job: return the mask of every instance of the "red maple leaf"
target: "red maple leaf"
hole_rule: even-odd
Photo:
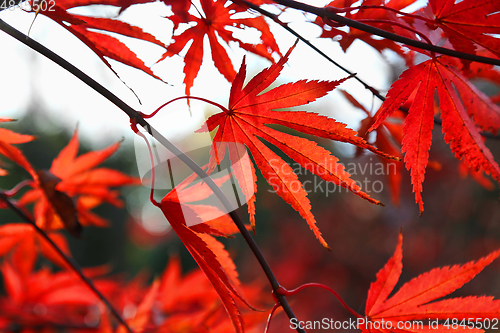
[[[365,318],[358,318],[359,328],[364,332],[418,332],[454,329],[462,329],[468,332],[482,332],[479,325],[483,321],[497,318],[500,314],[500,301],[488,296],[479,296],[457,297],[436,301],[460,288],[472,279],[500,255],[500,250],[495,251],[475,262],[471,261],[463,265],[458,265],[435,268],[413,279],[405,284],[389,298],[400,277],[402,270],[402,235],[400,234],[398,244],[394,255],[378,273],[376,281],[371,284],[368,293],[365,311]],[[458,320],[458,325],[453,327],[453,320]],[[449,326],[445,327],[447,319]],[[400,326],[407,324],[406,328]],[[442,320],[438,324],[437,320]]]
[[[392,157],[379,151],[370,145],[344,124],[327,117],[314,113],[302,111],[275,111],[273,110],[307,104],[325,95],[346,79],[331,81],[304,80],[282,85],[264,93],[261,92],[276,80],[292,49],[277,63],[259,73],[243,87],[246,74],[246,65],[244,61],[238,74],[233,82],[229,99],[229,107],[222,112],[211,116],[200,131],[211,131],[219,127],[213,139],[212,160],[223,160],[226,146],[222,143],[238,143],[248,148],[262,174],[275,191],[305,219],[323,246],[329,248],[317,227],[306,192],[290,165],[269,149],[260,139],[264,140],[274,145],[304,168],[325,180],[348,189],[357,195],[373,203],[380,203],[363,192],[334,156],[328,151],[309,140],[274,130],[265,125],[272,124],[281,125],[303,133],[349,143],[387,157]],[[249,176],[249,171],[234,174],[242,187],[257,189],[254,185],[255,176]],[[232,164],[238,161],[242,153],[237,149],[230,149],[229,153]]]
[[[19,273],[26,276],[31,273],[38,258],[38,253],[41,253],[44,257],[63,268],[67,267],[66,263],[61,257],[44,238],[40,236],[32,225],[17,223],[8,223],[0,227],[0,258],[9,254],[13,265]],[[66,238],[60,234],[55,232],[51,232],[47,234],[65,255],[70,256],[70,250]]]
[[[119,192],[110,188],[125,185],[138,184],[139,180],[115,170],[106,168],[95,168],[112,155],[119,147],[119,142],[101,151],[91,152],[76,157],[79,148],[77,130],[73,136],[69,143],[52,162],[51,168],[47,171],[39,172],[42,176],[35,178],[34,189],[28,191],[20,198],[19,203],[24,206],[35,202],[34,213],[37,225],[46,230],[58,229],[64,227],[68,228],[70,233],[75,226],[74,214],[76,213],[78,222],[84,225],[107,226],[107,221],[89,211],[104,202],[110,203],[118,207],[122,206],[122,201],[118,198]]]
[[[220,38],[227,44],[234,41],[243,49],[263,57],[273,62],[272,53],[280,54],[279,49],[268,25],[262,17],[246,18],[235,18],[234,15],[243,13],[248,9],[232,3],[226,6],[227,0],[201,0],[202,11],[199,11],[201,18],[190,14],[185,14],[188,22],[196,24],[175,37],[160,61],[166,58],[180,53],[185,47],[189,41],[193,41],[183,58],[185,63],[184,69],[185,77],[184,81],[186,95],[189,95],[193,82],[199,71],[203,58],[203,43],[206,35],[210,44],[213,61],[218,70],[229,82],[233,81],[236,73],[226,51],[219,41]],[[256,45],[245,43],[235,36],[228,28],[245,30],[252,28],[257,29],[261,34],[261,42]],[[183,16],[176,16],[172,18],[176,28]]]
[[[166,319],[161,325],[162,328],[173,332],[195,332],[207,330],[217,332],[234,332],[233,327],[224,310],[221,306],[219,298],[217,294],[207,278],[201,270],[197,269],[183,275],[179,259],[175,257],[170,259],[167,267],[163,273],[161,279],[161,283],[158,295],[159,309]],[[244,318],[245,328],[247,330],[265,321],[268,313],[262,312],[249,311],[241,313]],[[260,289],[252,288],[242,285],[241,287],[246,289],[246,295],[255,299],[261,296]]]
[[[371,126],[370,131],[380,126],[385,119],[396,111],[409,97],[416,89],[416,94],[404,123],[403,131],[402,150],[405,154],[406,168],[411,171],[411,177],[416,200],[419,205],[420,211],[423,212],[423,202],[421,194],[432,138],[432,129],[434,125],[435,102],[434,95],[436,90],[439,97],[443,132],[445,141],[449,144],[457,159],[464,159],[468,166],[477,171],[480,167],[500,183],[500,169],[489,150],[484,143],[477,127],[496,133],[500,128],[500,108],[470,83],[468,79],[453,65],[457,62],[446,57],[439,57],[428,60],[405,71],[391,87],[386,100],[379,111],[377,121]]]
[[[12,144],[26,143],[35,139],[35,137],[30,135],[19,134],[8,129],[0,128],[0,154],[8,158],[16,163],[22,167],[29,172],[33,176],[37,175],[34,170],[21,151]],[[0,118],[0,123],[13,121],[12,119],[4,118]],[[0,176],[3,176],[7,174],[7,171],[1,168],[0,169]]]
[[[3,318],[6,331],[14,331],[19,327],[41,326],[46,327],[60,326],[62,327],[87,326],[89,316],[94,312],[98,301],[97,297],[82,281],[74,271],[61,271],[53,274],[48,268],[43,268],[35,272],[31,272],[27,275],[20,273],[10,261],[4,261],[0,266],[0,272],[2,276],[4,294],[0,298],[0,323]],[[94,278],[94,285],[108,297],[115,295],[121,290],[119,285],[116,281],[95,279],[103,274],[103,269],[99,267],[84,270],[84,274],[90,278]]]
[[[236,305],[236,298],[248,304],[239,293],[238,288],[240,284],[234,263],[222,244],[213,237],[207,234],[221,234],[221,232],[213,228],[204,222],[193,209],[183,203],[179,199],[180,193],[182,189],[175,188],[166,195],[158,205],[176,233],[184,244],[194,259],[210,281],[220,298],[230,318],[234,328],[238,332],[243,332],[243,324],[240,312]],[[190,225],[195,220],[200,222],[188,228],[186,221],[189,221]]]
[[[157,76],[126,45],[116,38],[106,34],[110,32],[152,43],[161,47],[166,48],[164,44],[155,37],[139,28],[119,20],[107,18],[99,18],[69,13],[72,8],[97,4],[117,6],[121,7],[121,11],[133,4],[152,2],[148,0],[62,0],[48,3],[34,7],[40,9],[39,13],[44,15],[52,19],[78,38],[90,48],[106,65],[111,70],[118,76],[117,72],[113,68],[106,58],[112,59],[127,65],[141,70],[155,78],[161,80],[161,78]]]
[[[495,0],[465,0],[458,2],[454,0],[430,0],[429,5],[434,15],[434,24],[442,29],[455,49],[462,52],[475,54],[477,46],[481,46],[495,54],[496,56],[500,56],[500,40],[493,34],[497,34],[500,30],[500,2]]]

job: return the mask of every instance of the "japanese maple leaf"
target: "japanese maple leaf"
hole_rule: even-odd
[[[497,37],[500,30],[500,2],[495,0],[465,0],[458,2],[454,0],[430,0],[429,4],[435,17],[434,24],[442,29],[455,49],[462,52],[474,54],[478,45],[483,47],[500,57],[500,41]]]
[[[416,201],[419,205],[420,211],[423,212],[423,202],[421,194],[432,138],[432,130],[434,123],[434,95],[436,90],[439,98],[444,139],[449,144],[457,159],[464,159],[468,166],[476,170],[480,167],[500,183],[500,169],[483,140],[477,127],[496,133],[500,128],[500,108],[476,88],[464,77],[447,57],[438,57],[426,61],[405,71],[391,87],[388,93],[387,98],[379,110],[376,122],[371,126],[370,131],[379,127],[385,119],[396,111],[416,89],[416,94],[404,123],[403,131],[402,150],[405,154],[406,168],[411,171],[411,178]]]
[[[21,151],[16,147],[12,144],[16,144],[25,143],[34,140],[35,136],[20,134],[4,128],[0,128],[0,154],[8,158],[28,171],[31,175],[36,177],[35,171]],[[4,118],[0,118],[0,123],[13,121],[12,119]],[[1,168],[0,169],[0,176],[3,176],[7,174],[7,171]]]
[[[231,83],[236,74],[231,61],[224,47],[220,44],[219,39],[223,40],[227,45],[231,42],[235,42],[242,48],[247,51],[263,57],[273,62],[273,52],[281,55],[273,35],[263,17],[247,18],[236,18],[232,16],[246,11],[247,9],[233,3],[226,6],[227,0],[201,0],[201,10],[199,11],[201,18],[188,14],[188,21],[195,24],[174,38],[172,43],[168,47],[161,60],[180,53],[191,39],[192,43],[184,56],[185,89],[186,95],[189,95],[193,82],[199,71],[203,58],[203,43],[206,35],[210,45],[212,57],[214,64],[221,74]],[[261,34],[261,42],[256,45],[245,43],[235,36],[229,28],[245,30],[252,28],[257,29]],[[179,17],[174,17],[173,21],[177,28]]]
[[[160,305],[159,310],[166,319],[162,324],[162,328],[166,329],[169,332],[195,332],[202,331],[225,332],[220,326],[226,324],[228,332],[234,332],[234,329],[224,310],[221,306],[219,298],[209,281],[200,269],[196,269],[191,271],[184,275],[178,258],[175,257],[170,259],[167,267],[162,275],[159,296],[157,300]],[[260,323],[265,322],[266,312],[259,312],[249,311],[243,314],[246,331],[252,327],[252,322],[248,315],[257,314],[260,316]],[[261,295],[253,288],[254,299]],[[252,298],[252,293],[245,293]]]
[[[40,174],[44,175],[35,179],[34,189],[27,192],[20,198],[19,203],[25,205],[35,202],[34,213],[37,225],[46,230],[56,229],[64,227],[71,229],[76,221],[72,218],[76,211],[78,221],[83,225],[107,226],[107,221],[90,212],[92,208],[104,202],[110,203],[118,207],[122,206],[122,201],[118,198],[119,192],[110,188],[125,185],[139,184],[139,180],[115,170],[104,168],[95,168],[112,155],[119,147],[119,142],[100,151],[90,152],[76,157],[79,148],[77,130],[69,143],[53,161],[50,169]]]
[[[8,223],[0,226],[0,258],[9,255],[12,259],[12,263],[19,273],[26,276],[31,273],[37,260],[39,252],[49,260],[61,267],[66,269],[67,265],[63,259],[51,246],[45,239],[38,234],[32,225],[16,223]],[[70,256],[69,246],[65,237],[57,232],[51,232],[47,234],[65,255]]]
[[[248,304],[239,293],[238,288],[240,284],[234,263],[222,244],[208,234],[223,234],[203,221],[193,209],[186,205],[179,199],[182,189],[175,188],[161,200],[159,206],[174,230],[211,283],[219,296],[230,318],[234,328],[238,332],[243,332],[243,324],[240,311],[236,305],[236,299],[239,299],[248,305]],[[186,221],[192,222],[197,220],[201,221],[190,227],[187,226]],[[185,185],[181,182],[180,186]]]
[[[112,59],[132,67],[139,69],[157,79],[161,80],[161,78],[155,75],[152,70],[148,67],[126,45],[116,38],[106,33],[114,33],[152,43],[161,47],[166,48],[166,46],[152,35],[144,31],[140,28],[129,24],[119,20],[107,18],[99,18],[69,13],[68,10],[76,7],[97,4],[119,6],[123,10],[133,4],[150,2],[152,1],[146,0],[62,0],[61,1],[47,2],[46,5],[38,5],[40,9],[39,13],[44,15],[52,19],[78,38],[90,48],[105,64],[112,71],[118,76],[117,72],[113,68],[106,58]]]
[[[310,81],[304,80],[279,86],[267,92],[261,93],[275,81],[287,60],[292,49],[277,63],[259,73],[243,88],[246,72],[246,65],[244,61],[237,76],[233,82],[229,99],[229,107],[221,113],[212,116],[206,121],[207,126],[198,131],[211,131],[218,128],[213,140],[212,157],[216,155],[218,161],[223,159],[226,150],[218,148],[218,143],[240,143],[248,148],[262,174],[275,191],[305,219],[323,246],[329,248],[317,227],[306,192],[291,167],[282,159],[258,139],[262,139],[275,146],[306,169],[326,180],[348,189],[357,195],[373,203],[380,204],[377,200],[370,198],[368,194],[364,193],[334,156],[312,141],[278,131],[265,126],[269,124],[281,125],[303,133],[353,144],[379,154],[387,156],[368,144],[344,124],[327,117],[304,111],[276,111],[272,110],[307,104],[326,94],[344,80],[334,81]],[[234,173],[240,184],[252,184],[254,177],[248,176],[248,172]],[[229,152],[232,165],[241,154]]]
[[[422,326],[418,327],[414,325],[405,329],[398,329],[398,324],[413,321],[442,320],[450,319],[478,321],[489,319],[498,318],[500,314],[500,301],[490,296],[479,296],[458,297],[435,301],[457,290],[472,279],[500,255],[500,249],[476,261],[472,261],[462,265],[447,266],[433,269],[421,275],[402,285],[400,289],[389,298],[400,277],[402,270],[402,238],[401,234],[394,255],[378,273],[376,281],[371,284],[368,293],[365,311],[365,318],[358,318],[359,328],[364,332],[427,332],[431,330],[427,322]],[[447,330],[442,321],[438,327],[433,327],[432,332],[436,329]],[[483,332],[478,329],[467,329],[468,332]]]

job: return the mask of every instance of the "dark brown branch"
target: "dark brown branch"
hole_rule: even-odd
[[[292,0],[273,0],[275,3],[292,8],[304,11],[316,15],[321,18],[325,18],[350,27],[375,35],[421,49],[466,60],[478,62],[500,66],[500,59],[489,58],[457,51],[451,49],[440,47],[397,35],[386,31],[336,14],[322,7],[316,7]]]
[[[91,280],[84,275],[81,268],[78,263],[71,258],[65,255],[62,251],[45,232],[45,231],[38,227],[34,221],[19,207],[9,199],[9,198],[4,192],[0,192],[0,200],[3,200],[12,211],[13,211],[26,222],[32,225],[40,236],[49,243],[52,248],[58,253],[63,260],[79,277],[106,306],[120,323],[124,326],[129,333],[134,333],[123,318],[107,299],[94,285]]]
[[[215,183],[212,178],[184,153],[155,129],[136,111],[103,86],[61,57],[50,50],[9,25],[0,19],[0,29],[35,51],[45,56],[78,78],[83,82],[114,104],[129,116],[131,120],[142,126],[146,130],[167,149],[174,154],[204,181],[210,188],[221,202],[227,211],[253,253],[262,268],[274,291],[278,289],[280,285],[273,272],[260,250],[231,204],[222,191]],[[290,319],[297,319],[291,308],[285,296],[278,295],[280,303]],[[305,333],[305,330],[297,328],[298,332]]]

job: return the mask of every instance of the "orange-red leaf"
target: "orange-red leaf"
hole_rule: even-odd
[[[47,230],[65,227],[72,232],[78,234],[78,222],[84,225],[104,226],[106,222],[91,213],[91,209],[105,202],[118,206],[122,206],[122,201],[118,198],[119,193],[111,188],[126,185],[139,184],[139,179],[124,174],[118,171],[106,168],[95,168],[110,157],[119,147],[119,143],[114,144],[107,148],[77,156],[79,146],[77,130],[69,143],[54,160],[50,169],[41,173],[41,179],[35,179],[36,187],[23,195],[19,201],[21,205],[35,203],[34,213],[37,225]],[[77,215],[75,219],[75,206]]]
[[[498,56],[500,56],[500,41],[497,35],[500,29],[500,2],[496,0],[465,0],[458,2],[454,0],[430,0],[429,4],[435,17],[435,24],[442,29],[455,49],[462,52],[475,54],[477,46],[482,46]]]
[[[392,297],[388,298],[398,281],[402,270],[402,236],[400,235],[398,245],[393,256],[383,268],[378,272],[376,281],[371,284],[368,294],[365,312],[365,323],[359,327],[364,332],[403,332],[397,327],[398,323],[403,323],[415,320],[455,319],[462,320],[482,321],[486,319],[498,318],[500,314],[500,301],[487,296],[481,297],[472,296],[447,299],[434,302],[435,300],[443,297],[462,287],[466,283],[470,281],[488,265],[500,255],[500,250],[495,251],[475,262],[471,261],[463,265],[448,266],[434,269],[419,276],[404,284]],[[403,331],[414,332],[432,331],[426,322],[423,327],[409,326]],[[446,329],[442,321],[439,326],[433,329]],[[468,329],[467,332],[481,332],[477,329]]]
[[[234,329],[238,332],[243,332],[243,324],[240,312],[235,303],[237,299],[244,300],[237,290],[239,283],[234,264],[222,244],[217,241],[211,236],[194,231],[195,227],[204,226],[204,224],[198,224],[191,228],[187,227],[186,221],[193,221],[199,219],[194,210],[187,206],[179,202],[177,189],[173,189],[169,194],[162,199],[161,204],[162,211],[174,230],[210,281],[215,289],[231,319]]]
[[[10,253],[12,256],[12,261],[18,272],[26,276],[31,273],[38,257],[39,253],[57,265],[62,268],[66,268],[67,265],[61,256],[52,248],[50,244],[37,233],[33,226],[26,224],[15,224],[10,223],[0,226],[0,258]],[[62,251],[66,256],[71,256],[68,244],[65,238],[58,233],[50,232],[48,235]]]
[[[36,173],[31,165],[21,151],[12,144],[26,143],[35,139],[35,136],[20,134],[0,127],[0,154],[8,158],[16,163],[22,167],[27,171],[34,177],[36,177]],[[0,118],[0,123],[12,121],[11,119],[5,118]],[[6,171],[0,168],[0,175],[5,175],[8,173]]]
[[[161,60],[180,53],[191,40],[193,41],[184,57],[185,88],[186,94],[190,95],[190,90],[197,75],[203,60],[203,46],[206,35],[210,45],[212,57],[215,66],[226,79],[231,82],[236,74],[231,61],[224,47],[220,44],[219,40],[223,40],[227,44],[234,41],[243,49],[273,61],[272,53],[280,54],[279,49],[267,24],[262,17],[248,18],[235,18],[234,15],[243,13],[247,9],[233,3],[226,6],[227,0],[201,0],[201,6],[200,17],[185,13],[188,21],[196,24],[173,38],[173,42],[168,46],[167,51]],[[246,30],[250,28],[257,29],[261,34],[261,42],[256,45],[245,43],[238,38],[226,27]],[[179,17],[175,17],[174,22],[177,28]]]
[[[345,125],[325,116],[303,111],[274,111],[278,109],[307,104],[325,95],[343,81],[310,81],[302,80],[294,83],[284,84],[264,93],[261,92],[275,81],[287,60],[292,48],[279,62],[259,73],[243,87],[246,74],[246,65],[244,61],[232,85],[228,109],[221,113],[211,116],[207,121],[207,128],[200,129],[211,131],[218,128],[213,140],[212,156],[216,155],[218,160],[222,160],[225,153],[226,146],[221,143],[236,143],[243,144],[248,148],[261,172],[274,191],[295,209],[306,220],[316,236],[324,246],[329,247],[317,227],[306,192],[291,167],[282,159],[268,148],[261,140],[274,145],[304,168],[325,180],[348,189],[357,195],[373,203],[380,203],[362,190],[344,169],[335,156],[312,141],[275,130],[265,125],[271,124],[282,125],[300,132],[343,142],[347,142],[385,156],[390,157],[371,146]],[[234,173],[240,184],[246,184],[247,188],[255,187],[253,178],[241,179],[250,172]],[[238,155],[230,152],[231,165],[236,162]]]
[[[85,1],[79,0],[65,0],[46,6],[39,6],[41,10],[38,12],[52,19],[78,38],[97,54],[97,56],[118,76],[117,72],[113,68],[106,58],[112,59],[127,65],[141,70],[155,78],[161,80],[161,78],[154,74],[152,70],[148,67],[126,45],[116,38],[98,31],[116,33],[125,36],[134,38],[152,43],[161,47],[166,48],[166,46],[152,35],[144,31],[140,28],[115,19],[93,17],[74,14],[68,12],[70,9],[81,6],[97,4],[120,6],[122,10],[135,3],[142,3],[151,2],[148,0],[130,1],[114,0],[89,0]]]
[[[449,144],[457,159],[464,159],[469,166],[476,170],[480,167],[500,183],[500,169],[489,150],[484,144],[474,120],[482,127],[497,131],[500,127],[500,108],[489,100],[487,96],[481,93],[449,62],[447,57],[438,57],[424,62],[405,71],[391,87],[386,99],[378,113],[378,118],[369,130],[377,129],[386,118],[395,112],[411,95],[416,89],[416,94],[404,123],[402,146],[402,150],[405,154],[406,168],[411,171],[411,177],[416,201],[419,205],[420,211],[423,212],[423,202],[421,194],[432,138],[432,129],[434,124],[435,102],[435,92],[438,95],[445,141]]]

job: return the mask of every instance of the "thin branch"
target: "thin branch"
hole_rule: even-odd
[[[47,233],[38,226],[22,209],[12,202],[4,192],[0,192],[0,199],[4,201],[11,210],[13,211],[26,222],[32,225],[41,237],[50,244],[50,245],[61,257],[64,261],[80,278],[92,291],[106,306],[120,323],[124,326],[129,333],[134,333],[123,318],[107,299],[94,285],[91,280],[84,275],[81,268],[78,263],[71,258],[65,255],[62,251],[47,234]]]
[[[416,40],[400,36],[372,26],[362,23],[356,21],[343,16],[337,15],[334,11],[327,8],[313,6],[292,0],[273,0],[275,3],[292,8],[304,11],[318,16],[318,17],[332,20],[340,24],[344,25],[375,35],[421,49],[466,60],[474,61],[489,64],[500,66],[500,59],[489,58],[457,51],[450,49],[427,44]]]
[[[35,51],[47,57],[78,78],[90,87],[114,104],[129,116],[132,121],[140,125],[146,130],[167,149],[178,157],[183,162],[205,182],[219,199],[237,227],[259,263],[271,285],[273,290],[277,290],[280,285],[273,272],[260,250],[231,204],[222,191],[208,175],[197,164],[153,127],[136,111],[103,86],[61,57],[50,50],[9,25],[0,19],[0,29]],[[279,299],[280,303],[290,319],[297,319],[284,295],[277,295]],[[297,328],[297,332],[305,333],[305,330]]]

